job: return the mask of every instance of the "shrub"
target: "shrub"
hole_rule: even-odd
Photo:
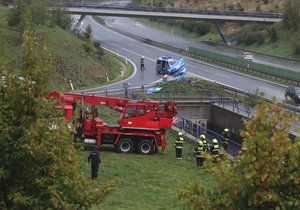
[[[298,42],[295,46],[295,53],[296,55],[300,55],[300,42]]]
[[[201,36],[202,36],[206,34],[210,31],[211,27],[211,24],[207,22],[200,22],[198,23],[194,26],[193,31],[200,35]]]

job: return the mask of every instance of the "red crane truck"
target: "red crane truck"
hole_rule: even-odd
[[[137,153],[148,155],[158,151],[158,147],[162,147],[162,151],[164,151],[166,147],[166,136],[165,129],[170,127],[179,120],[176,115],[177,106],[171,101],[165,103],[162,108],[159,103],[155,102],[140,100],[136,100],[119,98],[100,96],[71,93],[66,93],[62,94],[58,92],[51,92],[47,98],[50,99],[57,99],[60,103],[59,107],[64,109],[65,113],[65,118],[68,123],[71,120],[76,104],[83,104],[92,106],[91,110],[81,110],[79,119],[80,125],[76,135],[82,139],[84,143],[94,144],[98,147],[103,144],[112,144],[115,146],[116,150],[122,153],[129,153],[136,149]],[[97,106],[106,106],[121,113],[121,114],[118,120],[119,125],[107,125],[101,118],[97,116]]]

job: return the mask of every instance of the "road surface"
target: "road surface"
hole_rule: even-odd
[[[84,30],[89,23],[92,27],[94,39],[101,42],[102,46],[128,58],[129,60],[133,61],[137,68],[139,65],[139,59],[144,55],[146,69],[144,70],[137,69],[135,74],[127,80],[132,86],[139,86],[152,83],[161,79],[162,75],[157,74],[155,70],[155,58],[156,58],[162,55],[168,55],[176,57],[180,57],[175,53],[169,52],[165,50],[150,46],[119,34],[108,29],[102,26],[88,16],[84,20],[81,26],[81,30]],[[185,58],[187,71],[193,75],[197,75],[203,78],[215,81],[230,86],[244,90],[244,91],[253,92],[258,89],[261,92],[265,92],[265,96],[269,98],[274,96],[280,100],[284,98],[285,87],[281,85],[240,74],[230,71],[208,64],[203,63],[192,59]],[[124,80],[120,82],[91,90],[83,91],[81,92],[89,93],[98,91],[118,88],[122,88]]]

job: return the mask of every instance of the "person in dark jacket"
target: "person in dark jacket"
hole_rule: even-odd
[[[140,69],[143,70],[145,69],[144,64],[144,57],[142,55],[142,58],[140,60]]]
[[[97,149],[96,149],[90,153],[88,157],[88,162],[91,163],[91,179],[96,179],[98,175],[99,168],[99,164],[101,163],[100,155]]]

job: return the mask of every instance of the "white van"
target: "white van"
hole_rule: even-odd
[[[253,54],[252,54],[248,52],[243,52],[242,58],[246,60],[251,60],[251,62],[254,58],[253,59]]]

